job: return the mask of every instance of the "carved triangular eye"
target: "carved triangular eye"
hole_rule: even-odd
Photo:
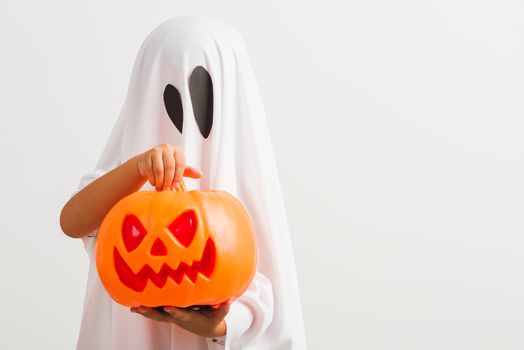
[[[132,214],[128,214],[124,219],[122,227],[122,235],[123,241],[127,251],[130,252],[136,249],[140,244],[146,235],[147,231],[144,227],[140,221],[136,216]]]
[[[197,223],[195,214],[192,210],[188,210],[183,213],[172,222],[168,228],[169,230],[180,243],[187,248],[192,242],[195,236]]]
[[[182,103],[180,95],[178,90],[172,85],[168,84],[165,88],[163,96],[165,108],[172,122],[176,126],[180,133],[182,133],[183,127],[183,114]]]
[[[201,66],[197,66],[191,74],[189,86],[194,116],[200,131],[203,137],[207,138],[210,134],[213,122],[213,87],[211,77],[205,68]]]

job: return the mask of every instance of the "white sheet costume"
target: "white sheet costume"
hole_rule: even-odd
[[[77,349],[81,350],[212,349],[307,349],[294,262],[284,205],[263,106],[244,42],[240,34],[231,27],[203,16],[189,15],[166,20],[151,32],[141,46],[134,65],[125,102],[96,168],[81,179],[76,193],[95,179],[135,156],[163,143],[180,145],[184,151],[187,164],[199,168],[204,175],[200,180],[184,179],[188,189],[220,189],[230,192],[242,201],[250,213],[256,228],[259,247],[259,258],[256,275],[247,292],[234,302],[226,317],[227,335],[216,340],[199,337],[172,324],[153,321],[133,312],[113,301],[104,290],[97,273],[93,255],[98,229],[82,240],[91,260],[81,326]],[[146,181],[143,190],[154,189]],[[209,92],[209,77],[212,84],[212,96]]]

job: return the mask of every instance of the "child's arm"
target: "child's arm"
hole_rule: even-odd
[[[191,167],[186,167],[183,152],[179,146],[163,144],[134,157],[95,180],[73,196],[63,207],[60,217],[60,224],[64,233],[73,238],[80,238],[86,236],[98,227],[109,210],[122,198],[140,189],[147,180],[158,190],[167,189],[181,181],[183,175],[195,178],[199,178],[201,174],[199,170]]]
[[[93,181],[69,200],[64,206],[61,212],[60,219],[60,224],[62,229],[65,234],[73,238],[79,238],[85,236],[96,229],[100,224],[108,211],[123,197],[136,191],[142,187],[146,180],[139,173],[137,169],[137,155],[126,162]]]

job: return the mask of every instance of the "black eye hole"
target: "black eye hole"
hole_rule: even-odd
[[[213,121],[213,87],[211,77],[205,68],[201,66],[197,66],[190,75],[189,88],[192,104],[195,119],[201,133],[204,138],[208,137],[210,133]]]
[[[177,89],[173,85],[169,84],[165,87],[163,96],[165,107],[168,114],[172,122],[176,126],[180,133],[182,133],[183,123],[183,114],[182,103],[180,95]]]

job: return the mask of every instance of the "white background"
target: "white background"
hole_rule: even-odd
[[[28,1],[2,0],[0,7],[0,159],[2,172],[0,255],[0,348],[5,349],[73,349],[77,340],[88,261],[80,241],[65,237],[59,227],[59,213],[83,175],[94,167],[122,105],[135,56],[146,35],[164,19],[187,13],[205,12],[236,27],[245,38],[268,115],[294,246],[310,349],[524,349],[524,68],[524,4],[520,1],[411,0],[287,1]]]

